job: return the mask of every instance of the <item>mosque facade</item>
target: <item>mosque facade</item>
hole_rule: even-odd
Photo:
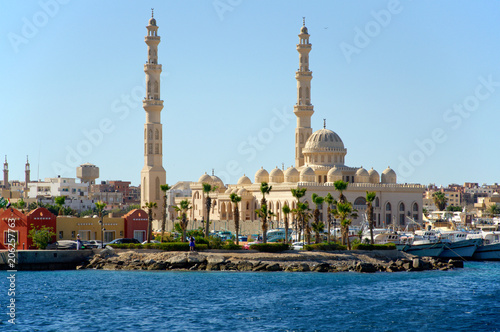
[[[307,188],[306,195],[301,199],[301,203],[307,201],[311,209],[314,208],[311,197],[313,193],[323,197],[330,193],[337,200],[338,194],[334,188],[334,181],[341,180],[347,182],[348,186],[344,194],[358,211],[358,217],[352,221],[354,225],[361,223],[365,218],[366,202],[366,191],[376,192],[376,198],[373,204],[375,225],[379,227],[391,225],[403,227],[410,222],[410,218],[419,222],[422,215],[424,186],[417,184],[398,184],[396,172],[389,167],[380,173],[372,168],[368,170],[362,167],[352,167],[345,164],[347,151],[341,138],[334,131],[327,129],[325,124],[323,128],[313,132],[311,125],[311,118],[315,110],[311,102],[311,87],[312,73],[309,68],[309,54],[311,47],[307,28],[304,23],[300,29],[298,49],[299,57],[299,67],[295,75],[297,82],[297,100],[293,110],[297,118],[297,126],[295,132],[295,166],[285,170],[277,168],[268,171],[262,168],[257,171],[252,179],[244,175],[234,184],[224,184],[222,180],[214,175],[204,174],[195,182],[190,182],[191,194],[187,197],[175,197],[176,204],[183,199],[189,199],[193,207],[190,211],[189,220],[207,220],[207,212],[205,208],[205,195],[203,191],[203,183],[210,183],[218,188],[209,195],[215,200],[210,212],[210,220],[229,222],[233,220],[233,204],[230,200],[230,194],[235,193],[242,197],[239,209],[241,222],[253,222],[259,220],[256,210],[260,208],[261,193],[260,186],[262,182],[268,182],[272,187],[272,191],[266,197],[270,210],[275,214],[270,221],[274,227],[283,227],[282,207],[286,204],[293,210],[296,206],[296,201],[290,190],[298,187]],[[326,220],[327,207],[324,203],[321,209],[322,220]]]

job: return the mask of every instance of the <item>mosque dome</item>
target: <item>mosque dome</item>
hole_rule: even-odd
[[[397,181],[397,177],[395,171],[388,167],[382,173],[381,178],[381,182],[384,183],[396,183]]]
[[[238,195],[243,197],[244,196],[248,194],[249,193],[246,189],[242,188],[240,189],[239,189],[237,193]]]
[[[152,17],[149,21],[149,25],[154,26],[156,26],[156,20]]]
[[[327,181],[332,183],[336,181],[341,180],[343,175],[341,170],[335,166],[329,170],[327,174]]]
[[[200,183],[210,183],[212,182],[212,178],[205,172],[205,174],[200,177],[198,181]]]
[[[241,177],[240,178],[237,183],[239,185],[249,185],[253,183],[251,181],[245,174]]]
[[[315,182],[315,174],[314,170],[310,167],[307,167],[303,169],[302,170],[300,173],[300,182]]]
[[[266,170],[261,167],[261,169],[256,172],[255,177],[255,183],[269,182],[269,174]]]
[[[344,165],[344,158],[347,152],[341,139],[336,133],[328,129],[323,128],[315,132],[308,138],[302,151],[304,155],[304,162],[311,165],[333,166],[334,165]]]
[[[220,187],[220,186],[224,186],[224,184],[222,180],[218,177],[214,175],[210,177],[213,183],[214,184]]]
[[[284,171],[284,181],[287,182],[299,182],[300,174],[296,168],[295,167],[291,167]]]
[[[356,172],[355,175],[355,182],[358,183],[368,183],[369,181],[369,175],[368,171],[361,166]]]
[[[280,183],[284,182],[284,175],[283,171],[276,167],[276,168],[272,170],[269,174],[269,182],[272,183]]]
[[[307,27],[303,26],[302,26],[300,30],[300,33],[303,34],[308,34],[308,30]]]
[[[380,181],[380,177],[378,172],[372,168],[368,171],[369,177],[369,182],[374,184],[378,184]]]

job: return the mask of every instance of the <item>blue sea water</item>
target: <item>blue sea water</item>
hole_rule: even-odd
[[[79,271],[16,272],[16,326],[7,322],[8,287],[7,272],[2,272],[0,286],[1,314],[0,331],[316,331],[500,331],[500,262],[467,262],[463,270],[364,274],[354,273],[218,272],[122,271],[83,270]]]

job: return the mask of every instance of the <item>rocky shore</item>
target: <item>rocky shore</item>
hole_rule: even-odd
[[[114,250],[109,247],[92,256],[89,261],[77,267],[77,269],[132,270],[186,270],[209,271],[257,271],[318,272],[338,272],[353,271],[367,273],[436,270],[445,270],[463,267],[463,262],[458,260],[443,260],[427,257],[420,258],[398,251],[347,251],[330,252],[288,251],[281,253],[262,253],[254,251],[226,251],[212,250],[200,252],[170,252],[150,250]]]

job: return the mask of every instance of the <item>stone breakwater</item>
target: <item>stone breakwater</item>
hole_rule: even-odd
[[[440,260],[428,257],[421,258],[395,251],[387,252],[380,251],[372,252],[294,252],[272,253],[244,252],[221,252],[217,251],[197,252],[170,252],[122,250],[105,249],[95,255],[87,262],[77,267],[77,269],[132,270],[169,270],[214,271],[255,271],[320,272],[338,272],[353,271],[367,273],[436,270],[445,270],[463,267],[463,262],[456,260]]]

